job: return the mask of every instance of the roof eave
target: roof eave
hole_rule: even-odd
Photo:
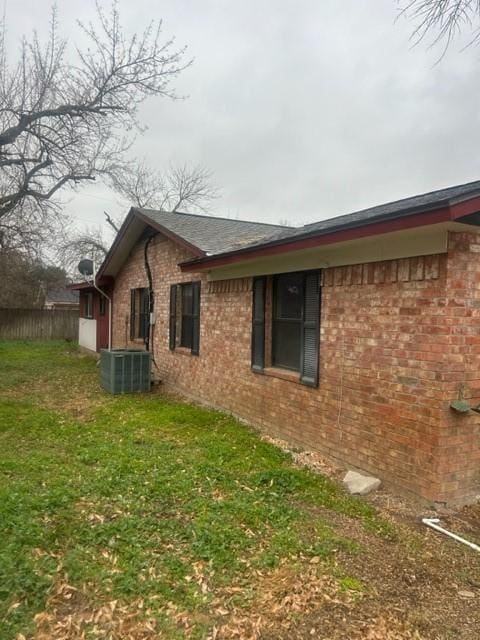
[[[153,220],[144,214],[135,207],[131,207],[110,248],[106,256],[97,273],[97,277],[102,277],[107,269],[112,257],[118,248],[128,229],[133,219],[137,218],[155,230],[164,235],[179,245],[193,253],[197,259],[206,256],[205,252],[188,242],[159,223]]]
[[[410,209],[399,212],[393,217],[389,215],[370,221],[347,223],[331,230],[321,231],[312,230],[293,238],[289,237],[271,241],[250,247],[246,247],[214,256],[193,259],[180,264],[182,271],[199,271],[227,265],[245,260],[309,248],[398,231],[415,227],[432,225],[457,219],[480,210],[480,195],[472,198],[453,201],[446,200],[437,202],[429,207]]]
[[[126,217],[117,233],[111,246],[106,255],[104,260],[101,265],[97,273],[97,278],[102,277],[108,265],[118,246],[119,245],[132,221],[134,212],[133,207],[131,207]]]
[[[72,290],[95,289],[94,285],[92,281],[85,281],[81,282],[73,283],[68,284],[66,288]],[[97,275],[96,282],[95,284],[98,286],[109,286],[113,284],[114,280],[113,276],[101,276]]]

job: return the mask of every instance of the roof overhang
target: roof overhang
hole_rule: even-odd
[[[91,281],[84,281],[82,282],[74,283],[67,285],[67,288],[73,290],[84,290],[95,289]],[[100,287],[107,287],[113,284],[114,280],[111,276],[106,276],[98,277],[97,275],[96,285]]]
[[[412,255],[425,255],[446,251],[446,232],[455,226],[464,230],[478,231],[480,220],[472,219],[480,210],[480,195],[457,202],[445,203],[430,210],[400,212],[393,217],[389,215],[388,219],[354,223],[342,227],[341,223],[330,231],[307,231],[295,237],[283,238],[213,256],[200,257],[180,264],[182,271],[208,272],[210,279],[221,279],[221,273],[225,277],[240,277],[244,274],[249,275],[266,273],[275,271],[262,271],[257,269],[278,268],[279,258],[284,265],[289,254],[293,258],[309,256],[318,262],[322,261],[321,254],[333,253],[331,249],[354,245],[368,247],[368,252],[357,252],[357,256],[348,258],[351,264],[369,260],[373,261],[408,256],[404,255],[394,255],[395,251],[379,251],[380,243],[395,242],[402,237],[407,237],[411,247],[404,247],[396,253]],[[330,266],[328,256],[317,266]],[[428,244],[427,237],[436,238]],[[235,273],[239,275],[225,275]]]
[[[202,250],[188,242],[159,223],[153,220],[134,207],[132,207],[127,215],[98,272],[98,277],[107,276],[115,277],[128,257],[131,251],[141,237],[146,228],[150,227],[155,232],[160,233],[191,253],[196,258],[200,258],[206,255]]]

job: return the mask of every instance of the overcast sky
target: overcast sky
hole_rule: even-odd
[[[213,213],[248,219],[299,224],[330,217],[405,196],[480,178],[479,163],[480,135],[480,48],[461,49],[466,40],[456,42],[436,66],[442,48],[428,49],[427,43],[412,48],[409,38],[413,24],[398,16],[396,0],[179,0],[119,0],[123,21],[130,30],[141,30],[151,18],[163,18],[165,36],[175,35],[179,45],[187,44],[194,63],[177,81],[178,92],[190,96],[185,100],[152,99],[142,107],[141,119],[150,128],[135,145],[135,153],[160,168],[176,163],[201,164],[211,169],[222,196],[216,203]],[[28,32],[35,26],[42,34],[48,27],[49,0],[6,0],[11,47],[22,32]],[[88,186],[66,206],[80,225],[102,223],[102,212],[119,213],[117,199],[107,189]],[[72,43],[75,39],[75,19],[93,17],[94,0],[58,0],[60,19]]]

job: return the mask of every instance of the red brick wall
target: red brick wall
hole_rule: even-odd
[[[472,406],[480,404],[480,235],[461,233],[450,233],[447,269],[445,323],[445,348],[446,354],[440,377],[443,382],[447,402],[458,398],[461,393]],[[439,441],[439,451],[437,465],[439,481],[439,491],[445,501],[473,501],[480,496],[480,417],[477,413],[459,414],[447,409],[446,421],[442,425]]]
[[[312,389],[290,379],[252,373],[250,366],[251,323],[251,279],[211,283],[202,278],[200,352],[198,358],[183,350],[168,350],[169,288],[172,283],[200,279],[201,275],[182,274],[176,265],[191,256],[166,239],[156,238],[150,249],[157,318],[154,333],[154,353],[161,381],[196,399],[230,411],[273,434],[321,452],[340,461],[374,473],[403,490],[432,501],[456,502],[480,493],[478,416],[457,417],[448,408],[449,401],[457,397],[459,380],[468,380],[466,395],[480,398],[479,366],[480,343],[470,322],[479,312],[475,291],[480,305],[480,267],[477,272],[471,259],[480,260],[480,254],[464,239],[454,235],[451,254],[328,269],[323,272],[319,388]],[[127,346],[130,288],[147,286],[141,245],[135,249],[115,282],[114,346]],[[463,274],[468,265],[468,288]]]

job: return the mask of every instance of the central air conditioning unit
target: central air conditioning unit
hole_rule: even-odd
[[[129,349],[115,349],[113,350],[101,350],[100,355],[100,362],[101,384],[104,389],[113,394],[143,392],[150,391],[151,385],[151,353],[143,350]]]

